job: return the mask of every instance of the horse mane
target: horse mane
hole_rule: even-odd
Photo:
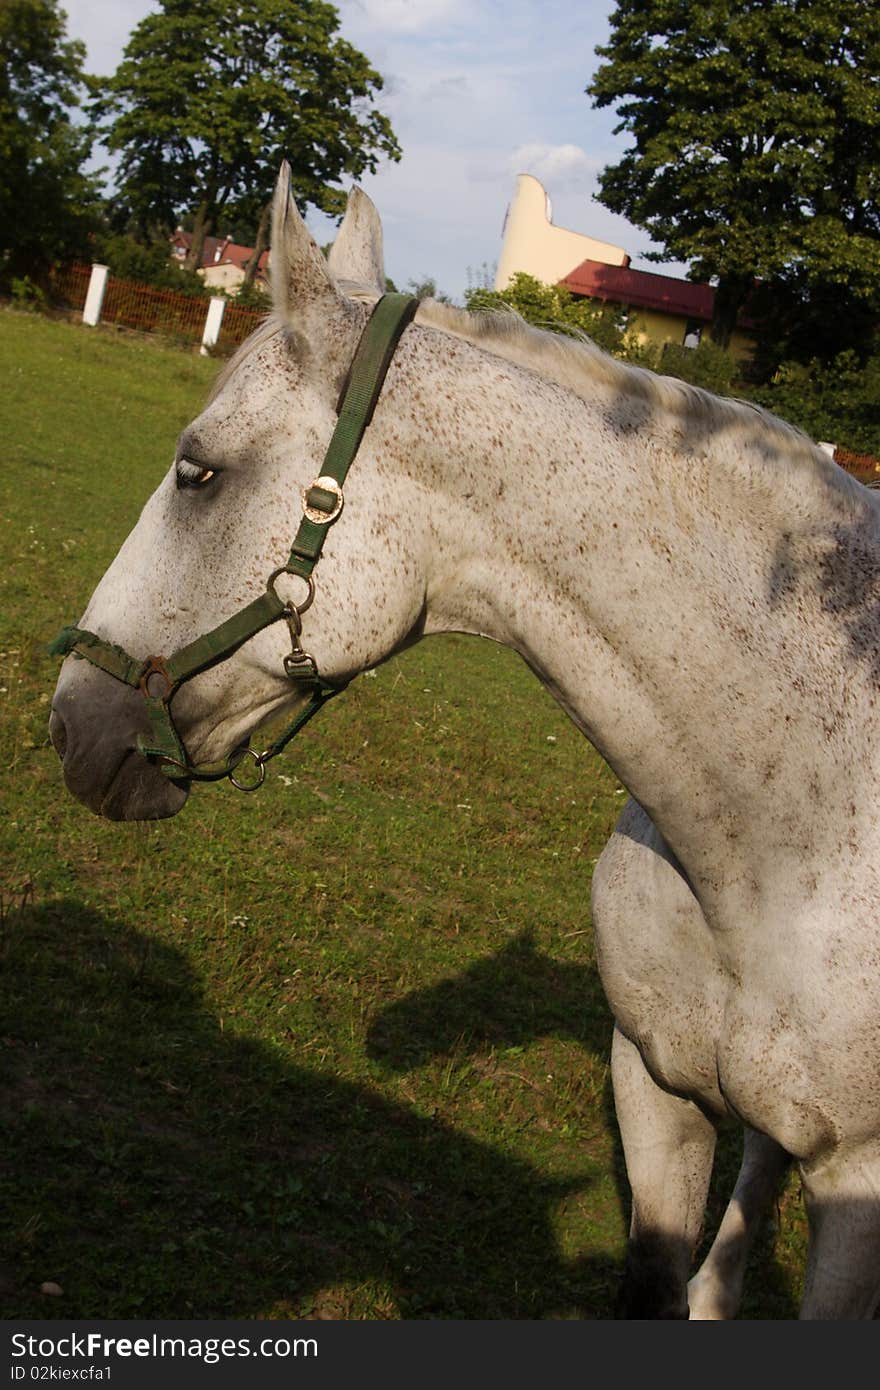
[[[624,395],[639,397],[653,407],[701,425],[706,431],[759,426],[773,449],[775,468],[784,457],[794,465],[820,465],[824,482],[849,495],[863,490],[853,478],[834,465],[805,432],[751,401],[717,395],[705,389],[616,359],[578,330],[564,333],[531,325],[512,309],[470,311],[429,298],[421,299],[415,322],[475,343],[479,347],[526,368],[588,400],[594,398],[597,384]],[[279,316],[271,312],[225,365],[214,384],[210,400],[218,394],[241,362],[279,332],[292,333]],[[369,303],[378,299],[375,291],[342,279],[338,287],[347,297]]]
[[[737,422],[754,424],[756,418],[785,445],[793,458],[816,453],[817,447],[805,432],[754,403],[737,398],[723,397],[679,379],[662,375],[612,357],[578,329],[563,333],[530,325],[513,310],[489,310],[469,311],[432,300],[423,300],[416,320],[469,340],[486,349],[524,366],[590,400],[597,383],[618,392],[638,397],[673,414],[697,420],[706,425],[729,426]]]

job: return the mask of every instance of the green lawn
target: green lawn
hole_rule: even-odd
[[[177,431],[199,408],[217,364],[147,341],[0,310],[3,592],[0,638],[0,837],[0,1065],[5,1153],[0,1186],[0,1312],[7,1317],[609,1317],[624,1249],[627,1198],[607,1076],[611,1024],[596,973],[589,919],[589,876],[624,798],[616,779],[513,654],[469,638],[434,639],[357,683],[303,732],[252,798],[223,787],[197,787],[179,818],[151,826],[118,826],[98,821],[67,795],[45,728],[57,666],[42,649],[63,623],[73,621],[171,459]],[[804,1227],[794,1183],[754,1260],[745,1311],[752,1317],[791,1317],[800,1280]],[[712,1209],[716,1221],[737,1165],[736,1136],[723,1147]],[[44,1280],[61,1285],[62,1297],[41,1295]]]

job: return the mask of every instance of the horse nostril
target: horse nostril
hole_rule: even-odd
[[[67,731],[63,719],[57,710],[53,709],[49,721],[49,733],[50,739],[59,757],[63,762],[67,746]]]

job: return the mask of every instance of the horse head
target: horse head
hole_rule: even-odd
[[[112,819],[147,819],[173,815],[184,805],[195,766],[233,768],[250,739],[282,712],[295,716],[310,694],[316,705],[417,635],[426,587],[407,480],[397,474],[394,410],[381,399],[346,486],[344,520],[336,526],[343,497],[313,485],[337,423],[337,405],[375,298],[384,288],[381,224],[369,198],[354,192],[329,264],[313,242],[291,196],[286,165],[274,195],[272,248],[273,312],[221,374],[206,408],[181,434],[172,465],[99,585],[62,652],[69,651],[53,699],[50,732],[69,789],[93,810]],[[243,609],[261,615],[245,640],[230,640],[218,661],[202,651],[197,672],[180,684],[167,674],[178,657]],[[322,537],[321,564],[315,575],[287,562],[291,543],[306,511]],[[184,761],[146,755],[157,701],[171,713]]]

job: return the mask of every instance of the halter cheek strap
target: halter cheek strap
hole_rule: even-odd
[[[378,301],[363,331],[337,408],[338,418],[319,476],[303,493],[303,514],[287,561],[268,577],[266,591],[223,623],[167,657],[133,658],[119,646],[75,626],[65,626],[48,648],[51,655],[81,657],[144,695],[150,726],[150,735],[138,737],[139,752],[156,761],[165,775],[177,779],[219,780],[227,777],[241,790],[255,790],[265,779],[265,762],[277,755],[315,713],[343,688],[324,680],[300,640],[302,616],[314,599],[315,586],[312,574],[319,559],[329,526],[339,517],[343,506],[343,484],[372,416],[398,342],[419,306],[416,297],[389,293]],[[282,618],[288,622],[292,650],[284,659],[284,674],[304,691],[306,702],[293,717],[266,730],[267,742],[260,753],[248,746],[215,763],[192,764],[172,720],[170,705],[176,690],[193,676],[225,660],[260,631]],[[280,598],[274,586],[282,573],[298,576],[309,586],[306,598],[298,604]],[[253,760],[257,781],[243,782],[234,776],[244,758]]]

